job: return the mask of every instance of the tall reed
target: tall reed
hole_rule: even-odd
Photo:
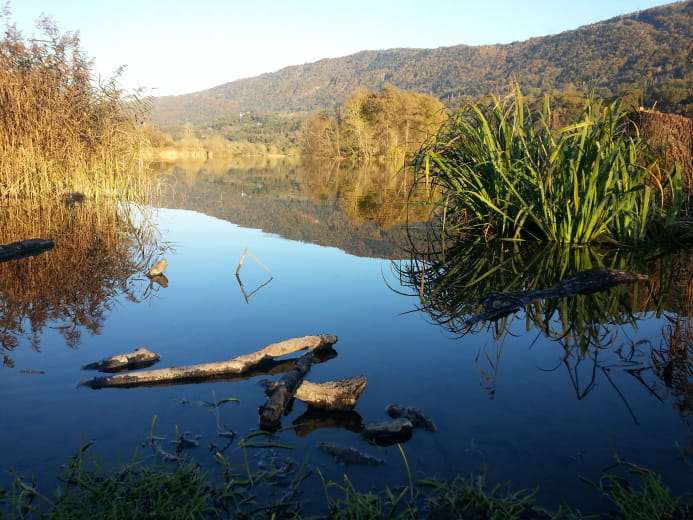
[[[136,121],[146,107],[146,101],[135,93],[127,94],[117,86],[117,74],[112,80],[96,85],[92,72],[92,61],[83,54],[77,33],[59,33],[54,23],[44,17],[37,22],[43,36],[27,39],[9,20],[10,12],[6,9],[0,15],[5,23],[4,32],[0,41],[0,195],[4,198],[28,198],[43,199],[77,191],[89,197],[116,196],[120,198],[141,198],[149,188],[148,179],[142,175],[138,177],[133,173],[144,173],[143,136]]]
[[[680,169],[662,173],[656,161],[647,156],[645,147],[626,111],[616,102],[602,108],[593,97],[588,100],[580,118],[575,124],[556,130],[551,128],[551,109],[547,98],[539,113],[534,115],[526,105],[519,87],[504,99],[492,98],[490,102],[470,102],[451,118],[431,144],[421,149],[413,163],[420,180],[442,188],[443,196],[437,203],[442,210],[444,227],[453,233],[480,234],[517,239],[529,238],[576,244],[600,241],[634,244],[650,238],[671,225],[680,213],[681,204]]]

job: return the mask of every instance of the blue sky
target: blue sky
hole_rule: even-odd
[[[11,19],[26,36],[37,34],[34,23],[42,13],[53,18],[62,32],[79,31],[83,51],[95,60],[95,72],[108,78],[119,65],[128,66],[120,84],[126,88],[144,87],[153,95],[184,94],[209,88],[223,83],[325,58],[340,57],[360,51],[401,47],[430,48],[463,44],[470,45],[505,43],[556,33],[635,11],[669,3],[655,0],[582,0],[574,2],[547,0],[197,0],[10,0]]]

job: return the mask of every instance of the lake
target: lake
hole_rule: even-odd
[[[538,304],[495,322],[468,328],[460,325],[485,291],[509,287],[465,283],[452,295],[435,291],[452,278],[462,281],[484,255],[463,251],[444,267],[435,259],[411,253],[399,184],[386,174],[325,169],[324,176],[309,172],[291,158],[251,162],[237,161],[159,165],[163,180],[161,207],[134,212],[136,233],[122,225],[111,240],[76,213],[56,228],[6,229],[2,244],[31,237],[27,233],[53,233],[56,248],[39,256],[0,264],[2,339],[0,460],[2,485],[11,480],[10,468],[46,487],[82,442],[94,442],[93,452],[112,462],[126,462],[141,444],[144,458],[155,456],[146,441],[154,433],[168,451],[179,432],[200,443],[188,452],[206,467],[215,468],[214,453],[225,446],[218,422],[242,436],[259,428],[258,408],[266,401],[259,380],[278,379],[280,375],[261,375],[244,380],[136,388],[94,390],[77,384],[98,374],[80,366],[143,346],[162,356],[155,369],[225,360],[285,339],[321,333],[337,335],[336,357],[313,366],[306,379],[319,383],[363,374],[368,384],[353,413],[345,417],[306,416],[306,404],[297,401],[283,422],[273,441],[294,447],[282,453],[340,483],[345,473],[362,490],[407,484],[407,466],[397,445],[371,446],[358,435],[359,425],[389,420],[384,408],[393,403],[418,408],[435,423],[436,432],[417,429],[401,446],[414,478],[485,474],[490,484],[510,482],[510,489],[541,487],[536,502],[551,509],[564,502],[589,512],[605,510],[607,503],[579,477],[594,481],[619,458],[657,471],[677,495],[690,489],[693,403],[691,360],[691,252],[653,253],[646,258],[618,260],[617,267],[637,266],[658,283],[622,285],[599,294],[575,297],[584,308],[577,319],[568,297],[554,307]],[[510,250],[489,255],[487,264],[503,266],[504,276],[526,276],[522,287],[543,288],[528,276],[542,258],[552,267],[560,262],[543,251],[517,255]],[[323,442],[344,444],[385,461],[374,467],[340,465],[317,447]],[[306,481],[305,500],[319,507],[324,504],[322,485],[315,471]],[[144,274],[160,257],[168,260],[164,284],[153,283]],[[570,265],[566,274],[611,257],[597,253]],[[239,399],[214,408],[198,404],[225,398]]]

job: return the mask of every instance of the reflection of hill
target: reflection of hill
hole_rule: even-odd
[[[257,159],[254,163],[237,160],[161,165],[158,169],[169,178],[170,186],[161,201],[161,206],[193,210],[247,227],[257,228],[289,239],[339,248],[350,254],[367,257],[390,258],[401,257],[401,247],[404,237],[404,225],[396,225],[384,230],[379,218],[358,219],[343,213],[337,186],[315,198],[307,194],[298,162],[290,157],[278,160]]]

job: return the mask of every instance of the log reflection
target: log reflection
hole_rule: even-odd
[[[139,301],[148,283],[147,279],[135,275],[145,271],[151,261],[161,250],[156,230],[149,222],[146,211],[109,202],[100,204],[93,201],[83,200],[78,203],[65,205],[44,203],[40,206],[22,205],[5,205],[0,212],[0,227],[3,231],[3,242],[7,243],[33,237],[41,237],[55,241],[55,247],[37,256],[7,261],[0,264],[0,348],[3,352],[5,366],[13,366],[9,352],[16,349],[24,341],[28,341],[34,350],[41,350],[40,337],[47,328],[56,330],[63,338],[67,347],[74,348],[80,344],[84,333],[99,334],[106,315],[121,295],[133,301]]]

